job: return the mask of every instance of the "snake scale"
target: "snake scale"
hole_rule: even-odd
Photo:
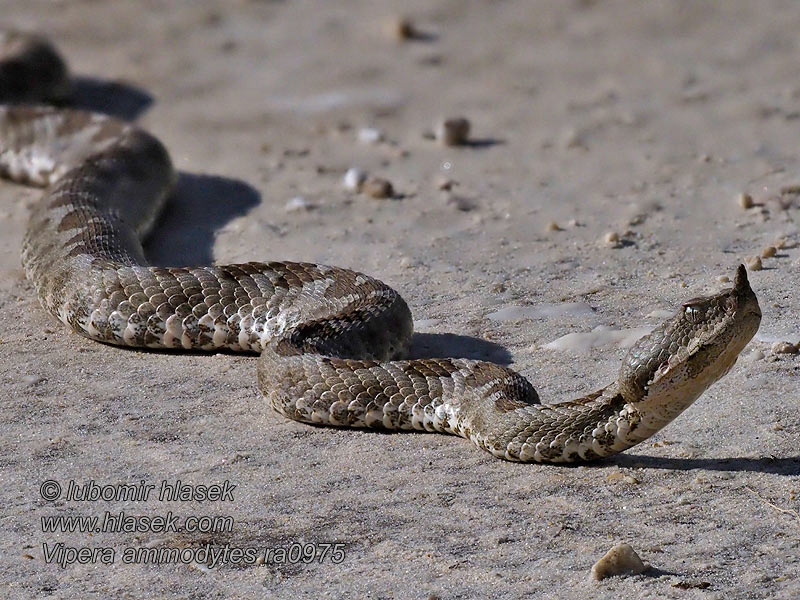
[[[531,383],[511,369],[492,363],[456,358],[406,359],[412,335],[412,313],[396,291],[372,277],[336,267],[286,261],[170,268],[148,266],[140,241],[154,224],[177,179],[168,154],[158,139],[132,125],[106,116],[33,104],[68,99],[71,79],[58,53],[47,41],[29,34],[3,33],[0,42],[0,175],[18,182],[47,187],[42,199],[34,206],[23,242],[22,262],[44,308],[80,335],[105,343],[146,348],[259,351],[257,370],[260,389],[275,409],[292,420],[325,425],[448,432],[468,438],[497,457],[515,461],[560,463],[595,459],[628,449],[668,424],[728,370],[759,327],[761,312],[743,266],[738,266],[733,287],[707,297],[691,300],[628,351],[615,382],[580,399],[556,404],[541,404]]]

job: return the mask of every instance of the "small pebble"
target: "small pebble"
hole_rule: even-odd
[[[563,230],[555,221],[550,221],[547,225],[545,230],[551,232],[556,231],[561,231]]]
[[[768,258],[773,257],[777,254],[777,249],[773,246],[768,246],[764,248],[763,248],[761,252],[761,257],[764,258]]]
[[[746,258],[745,262],[748,270],[753,271],[759,271],[763,269],[763,265],[761,259],[761,257],[757,256],[752,256]]]
[[[773,354],[797,354],[800,350],[797,345],[784,341],[777,341],[772,345],[771,350]]]
[[[603,239],[603,243],[608,247],[617,248],[621,246],[620,237],[618,233],[611,231],[613,232],[608,232],[604,235]]]
[[[636,484],[640,483],[639,480],[631,475],[627,474],[617,471],[616,471],[609,474],[606,479],[611,482],[615,481],[619,481],[630,484]]]
[[[453,187],[457,185],[455,181],[442,175],[438,175],[436,179],[436,185],[437,189],[444,191],[449,191],[453,189]]]
[[[671,584],[673,588],[682,589],[682,590],[697,589],[703,590],[707,589],[712,586],[711,582],[695,578],[686,578],[688,579],[683,579],[675,583]]]
[[[467,140],[470,132],[471,126],[470,121],[462,117],[444,119],[436,124],[434,132],[435,138],[441,143],[446,146],[455,146],[464,144]]]
[[[559,137],[559,143],[562,149],[567,149],[578,148],[587,149],[587,145],[585,139],[585,135],[573,128],[569,128],[563,131]]]
[[[644,223],[646,219],[646,215],[642,214],[638,214],[631,217],[628,221],[628,226],[635,226],[640,225]]]
[[[387,180],[382,178],[374,177],[364,182],[361,188],[361,191],[372,198],[380,199],[392,197],[394,194],[394,190],[392,184]]]
[[[348,169],[343,178],[342,183],[345,188],[351,191],[358,192],[360,189],[366,178],[366,173],[355,167]]]
[[[748,363],[752,363],[764,359],[765,355],[763,351],[756,349],[744,357],[744,361]]]
[[[753,199],[751,195],[746,193],[739,193],[737,200],[740,207],[745,210],[753,207],[754,205]]]
[[[29,386],[34,386],[44,381],[46,379],[42,376],[38,375],[27,375],[22,377],[22,382]]]
[[[455,207],[458,210],[464,212],[468,212],[476,208],[476,204],[469,199],[462,196],[452,195],[448,195],[446,202],[447,205]]]
[[[395,16],[386,20],[384,27],[385,34],[389,37],[397,41],[406,41],[413,38],[415,35],[415,29],[412,21],[405,17]]]
[[[577,227],[581,226],[581,223],[575,219],[570,219],[567,224],[568,224],[569,227]]]
[[[786,195],[783,194],[779,195],[771,195],[766,198],[765,201],[775,206],[775,210],[787,210],[791,208],[794,204],[795,196],[791,195]]]
[[[384,139],[384,134],[379,130],[375,128],[363,128],[359,130],[357,135],[359,142],[371,144],[382,142]]]
[[[728,283],[731,281],[729,277],[727,275],[723,275],[718,277],[718,281],[721,283]]]
[[[645,564],[628,543],[622,543],[613,547],[599,560],[594,564],[591,571],[592,575],[595,580],[601,580],[611,576],[640,574],[649,568],[649,565]]]
[[[287,212],[291,212],[308,211],[313,209],[314,205],[310,203],[307,199],[301,196],[298,196],[293,198],[285,204],[284,208]]]

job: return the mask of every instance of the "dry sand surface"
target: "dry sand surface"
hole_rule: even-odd
[[[740,262],[785,239],[750,277],[764,314],[760,330],[731,372],[661,433],[626,453],[585,467],[507,464],[457,437],[316,428],[285,420],[265,404],[256,387],[254,356],[139,352],[104,346],[70,333],[42,310],[20,266],[19,250],[29,208],[41,191],[0,183],[0,396],[2,400],[1,595],[6,598],[566,598],[787,599],[800,597],[800,358],[773,352],[774,341],[800,342],[798,195],[785,187],[800,184],[800,4],[793,2],[582,2],[465,1],[127,2],[18,0],[0,2],[3,25],[45,32],[59,46],[79,78],[78,104],[136,119],[166,143],[182,175],[177,196],[147,247],[156,264],[288,259],[335,264],[373,274],[402,292],[416,318],[415,355],[461,355],[509,364],[531,379],[545,402],[575,398],[613,381],[629,340],[690,298],[717,290]],[[44,501],[39,486],[45,481],[107,484],[148,483],[235,484],[231,498],[210,502],[166,501]],[[41,517],[105,514],[231,516],[235,524],[228,533],[44,533]],[[123,564],[125,548],[202,548],[207,545],[295,551],[257,565]],[[640,575],[592,581],[591,565],[618,542],[628,542],[652,568]],[[46,564],[43,549],[61,542],[68,547],[113,548],[115,564]],[[341,178],[351,166],[391,181],[397,197],[380,200],[344,189]],[[469,146],[447,147],[425,137],[438,118],[464,115],[472,122]],[[396,40],[386,22],[401,7],[417,27],[411,40]],[[304,564],[296,552],[340,542],[344,555]],[[751,194],[754,207],[741,208],[740,193]]]

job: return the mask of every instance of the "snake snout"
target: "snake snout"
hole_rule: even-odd
[[[741,311],[741,315],[745,320],[752,319],[756,319],[756,330],[762,314],[762,313],[756,296],[749,283],[745,266],[740,264],[737,269],[733,288],[730,292],[736,296],[738,306]]]

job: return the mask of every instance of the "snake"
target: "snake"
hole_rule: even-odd
[[[737,267],[732,286],[712,295],[691,299],[628,350],[614,382],[572,402],[542,403],[528,379],[504,365],[464,358],[408,358],[414,329],[410,309],[397,291],[371,276],[342,268],[302,262],[280,261],[186,267],[158,267],[147,263],[142,244],[176,185],[176,171],[162,142],[133,123],[68,107],[72,87],[69,71],[61,55],[46,39],[29,33],[0,33],[0,175],[12,181],[46,189],[33,206],[22,244],[22,264],[43,308],[78,334],[102,343],[146,349],[226,350],[257,353],[257,383],[269,406],[291,419],[315,425],[451,433],[467,438],[496,457],[510,461],[556,463],[587,461],[613,455],[640,443],[672,421],[731,368],[760,325],[761,312],[743,264]]]

